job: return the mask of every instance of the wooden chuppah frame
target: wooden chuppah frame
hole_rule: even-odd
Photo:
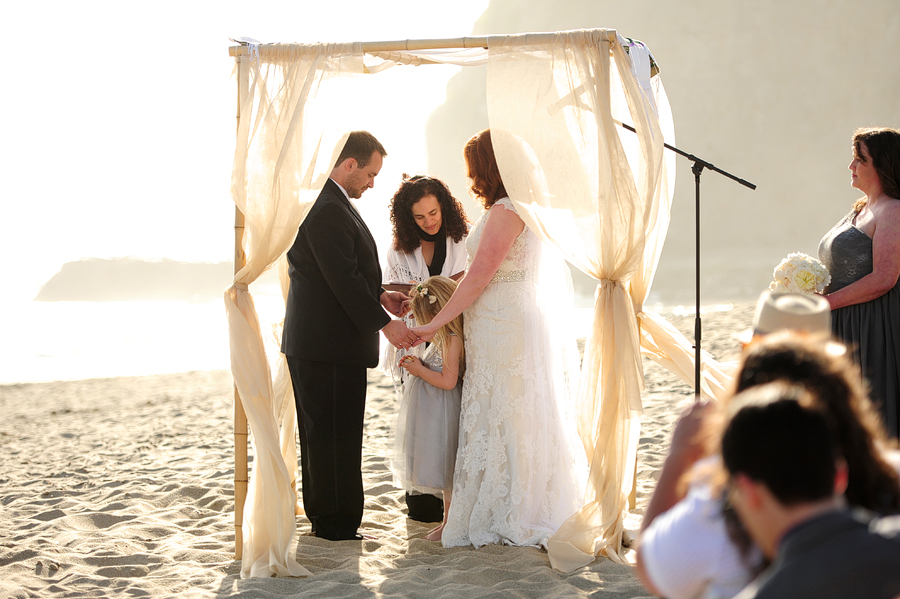
[[[243,532],[242,527],[244,507],[248,488],[248,453],[247,446],[249,439],[247,418],[236,385],[234,391],[234,429],[235,451],[234,486],[235,504],[235,559],[242,559]],[[491,40],[508,40],[508,35],[497,36],[477,36],[443,39],[361,42],[362,53],[376,55],[397,52],[448,49],[488,48]],[[246,264],[246,256],[243,250],[244,215],[235,207],[235,226],[234,273],[239,272]],[[245,57],[250,57],[249,43],[240,42],[241,45],[229,47],[229,55],[239,62]],[[558,33],[523,33],[524,45],[542,43]],[[238,67],[237,96],[237,126],[240,126],[241,94],[248,84]],[[610,42],[617,41],[617,32],[613,29],[605,29],[605,35]],[[439,63],[424,57],[417,57],[420,63]]]
[[[235,454],[234,483],[235,509],[235,560],[242,560],[243,532],[242,526],[244,507],[248,490],[248,447],[249,438],[247,417],[243,407],[237,387],[234,385],[234,432]],[[244,225],[244,214],[235,206],[234,239],[234,272],[235,276],[246,264],[246,255],[243,249]],[[247,81],[243,80],[240,67],[237,71],[237,98],[236,129],[240,128],[240,102],[242,90],[246,89]],[[240,56],[236,58],[236,62],[241,60]]]

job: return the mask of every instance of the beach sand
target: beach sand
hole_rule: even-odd
[[[370,370],[363,460],[366,501],[362,531],[375,540],[332,542],[308,536],[309,522],[299,515],[294,558],[313,574],[306,578],[240,579],[240,562],[234,561],[232,385],[230,371],[211,371],[166,375],[3,386],[0,393],[0,597],[387,597],[473,598],[484,597],[647,597],[631,568],[601,558],[568,576],[550,568],[546,552],[533,548],[495,546],[447,549],[423,539],[432,526],[407,519],[402,492],[393,488],[385,460],[396,401],[392,381]],[[682,409],[693,400],[693,391],[655,363],[644,358],[646,385],[638,461],[637,505],[626,524],[636,530],[666,454],[673,425]],[[703,316],[703,347],[721,362],[738,358],[738,343],[732,335],[750,325],[754,304],[746,302],[708,310]],[[692,339],[694,314],[663,310],[662,314]]]

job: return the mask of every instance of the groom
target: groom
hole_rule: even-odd
[[[332,540],[357,539],[363,512],[361,457],[366,387],[366,368],[377,366],[380,329],[394,346],[409,347],[417,338],[402,321],[391,319],[385,309],[398,316],[405,312],[407,296],[381,288],[381,272],[374,238],[349,199],[357,199],[373,185],[387,151],[369,132],[353,131],[350,135],[325,185],[299,229],[296,239],[288,254],[290,283],[281,348],[287,359],[297,407],[301,453],[301,478],[303,505],[315,536]]]

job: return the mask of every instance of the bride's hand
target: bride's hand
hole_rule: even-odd
[[[430,324],[410,328],[410,330],[418,336],[418,340],[413,343],[413,347],[417,346],[432,339],[436,333],[437,329]]]

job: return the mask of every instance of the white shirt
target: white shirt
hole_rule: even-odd
[[[692,484],[686,497],[670,509],[656,517],[642,534],[641,552],[647,574],[658,591],[669,599],[722,599],[734,597],[752,580],[751,567],[744,562],[737,547],[733,544],[728,536],[719,501],[708,484]],[[750,563],[761,563],[761,553],[754,547],[748,559]]]

